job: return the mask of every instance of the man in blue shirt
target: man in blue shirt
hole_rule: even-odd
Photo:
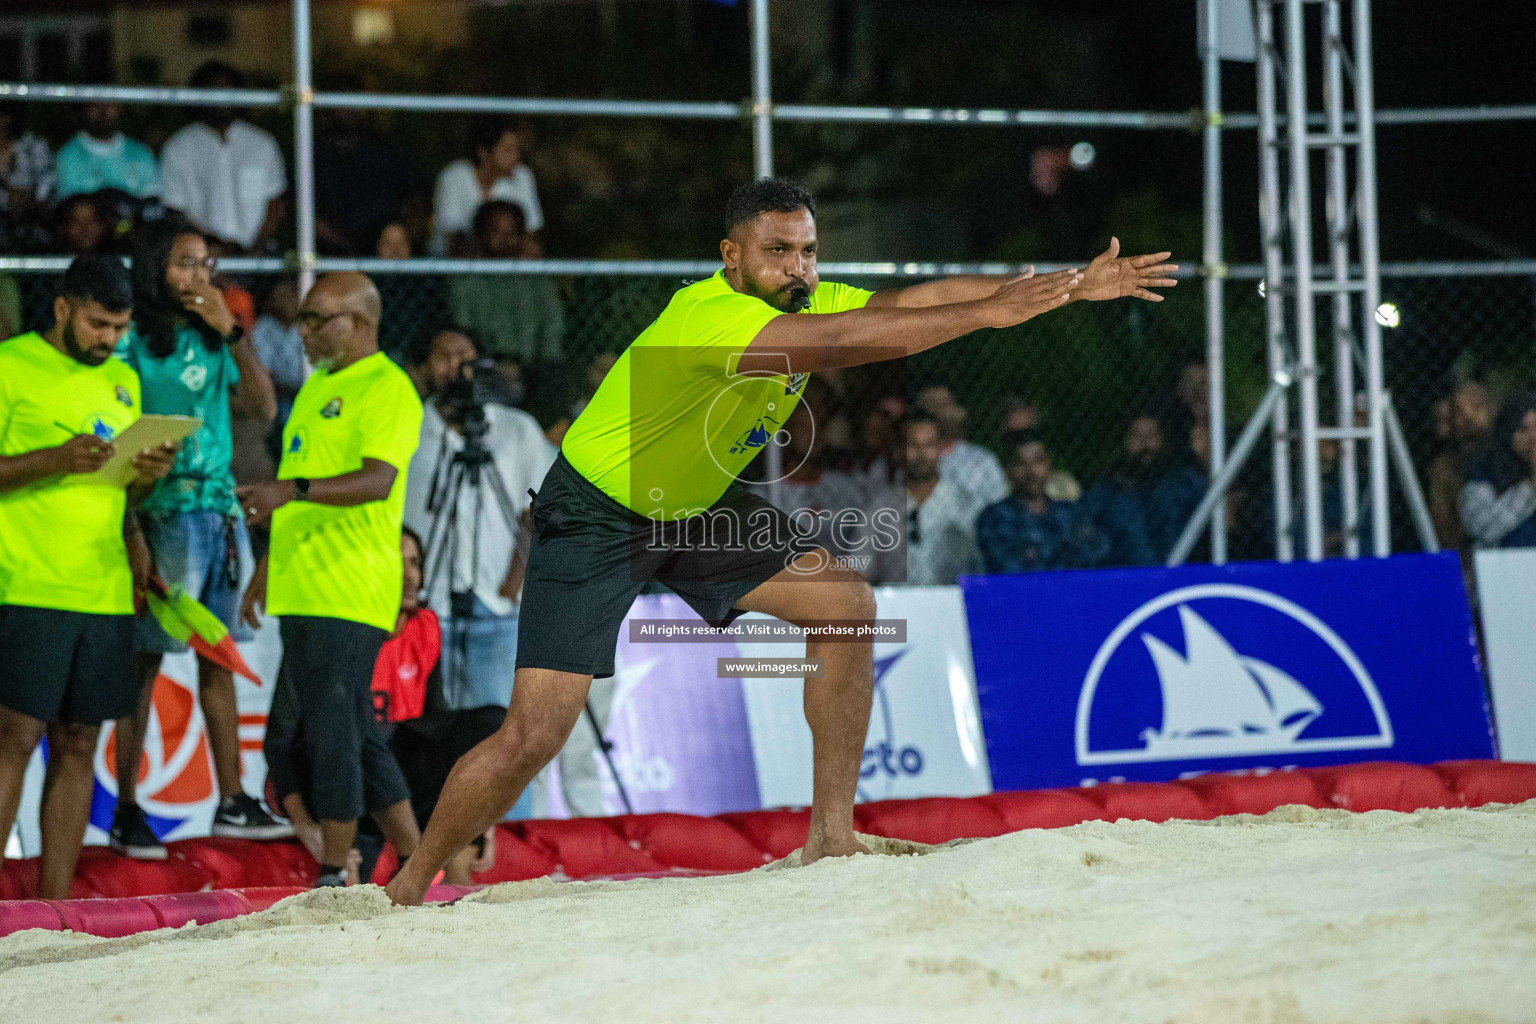
[[[1046,496],[1046,484],[1053,472],[1049,453],[1039,435],[1027,431],[1011,436],[1012,446],[1005,469],[1012,491],[1008,497],[984,509],[977,521],[976,540],[987,573],[1015,573],[1094,566],[1102,563],[1108,544],[1087,519],[1079,514],[1075,504],[1055,501]]]
[[[57,180],[55,199],[62,199],[78,194],[91,194],[107,188],[120,190],[138,199],[159,196],[160,179],[155,156],[147,146],[124,135],[119,129],[121,105],[113,102],[95,102],[84,105],[85,127],[59,150],[56,161]]]

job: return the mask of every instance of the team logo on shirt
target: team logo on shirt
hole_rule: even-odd
[[[115,389],[115,398],[123,405],[131,408],[133,404],[131,396],[128,390],[123,385],[117,385]]]
[[[207,382],[208,371],[206,367],[200,364],[188,364],[180,375],[180,381],[191,391],[200,391]]]
[[[320,412],[321,418],[334,419],[340,415],[342,408],[342,399],[339,397],[335,397],[326,404]]]
[[[302,428],[298,428],[290,439],[286,448],[285,454],[298,455],[303,452],[306,446],[307,438],[306,431]]]
[[[794,373],[789,376],[786,382],[785,391],[785,395],[794,394],[801,394],[807,377],[807,373]]]
[[[89,432],[102,441],[111,441],[116,436],[117,430],[107,423],[99,416],[93,418]]]

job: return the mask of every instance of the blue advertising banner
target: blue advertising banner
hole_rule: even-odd
[[[984,734],[995,788],[1003,791],[1118,780],[1158,781],[1206,771],[1328,764],[1377,759],[1416,762],[1495,756],[1493,735],[1460,568],[1454,553],[1308,563],[1254,563],[962,578]]]

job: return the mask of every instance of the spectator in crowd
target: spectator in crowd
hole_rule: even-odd
[[[981,566],[975,536],[978,509],[970,496],[951,481],[942,478],[938,467],[942,444],[936,422],[921,414],[906,423],[905,467],[906,511],[906,582],[919,585],[953,585],[960,574],[977,572]]]
[[[545,275],[477,275],[456,275],[450,281],[449,308],[455,321],[473,332],[484,346],[486,355],[497,360],[516,358],[528,366],[563,358],[564,312],[553,281]],[[519,259],[524,247],[524,212],[518,204],[505,200],[494,199],[481,204],[474,217],[475,254],[489,259]]]
[[[374,254],[383,230],[400,217],[409,199],[426,187],[416,160],[408,148],[378,131],[375,112],[356,108],[330,108],[319,111],[315,144],[314,171],[317,246],[324,255],[363,256]],[[334,83],[335,92],[363,92],[362,82],[351,76],[343,76]]]
[[[77,257],[63,276],[46,334],[25,334],[0,344],[0,453],[0,605],[0,794],[0,836],[10,835],[31,753],[46,732],[49,754],[40,819],[43,838],[39,894],[44,899],[67,899],[92,805],[93,763],[101,723],[132,712],[139,686],[132,667],[133,610],[149,572],[149,557],[129,506],[171,468],[174,445],[138,453],[132,462],[137,474],[127,490],[93,475],[114,455],[113,439],[139,417],[139,379],[127,365],[111,357],[131,318],[132,292],[128,272],[118,258],[96,254]]]
[[[1041,429],[1042,417],[1039,406],[1034,400],[1015,395],[1004,400],[999,436],[1006,440],[1010,434],[1021,431],[1037,432]],[[1068,471],[1059,467],[1053,467],[1052,474],[1047,484],[1047,496],[1054,500],[1068,502],[1078,501],[1082,497],[1083,489],[1077,479]]]
[[[422,406],[409,379],[377,347],[380,295],[362,274],[342,273],[323,276],[302,300],[298,321],[305,350],[315,369],[298,395],[286,429],[278,481],[241,486],[236,491],[253,525],[272,524],[269,552],[259,563],[242,605],[242,618],[254,625],[260,605],[279,618],[283,656],[277,693],[297,712],[314,777],[313,808],[324,837],[319,886],[343,885],[358,820],[366,809],[383,807],[409,821],[408,791],[400,769],[372,718],[371,675],[379,650],[396,624],[403,584],[400,541],[408,468],[421,428]],[[285,750],[268,751],[269,764],[286,756]]]
[[[83,112],[84,126],[57,152],[57,196],[60,200],[75,195],[95,193],[103,189],[118,189],[137,200],[160,195],[160,178],[155,156],[148,146],[127,136],[120,131],[121,105],[115,102],[101,101],[84,104]]]
[[[432,556],[445,559],[447,545],[456,550],[453,562],[434,569],[425,601],[445,623],[444,675],[447,706],[457,709],[494,705],[504,708],[509,704],[517,647],[517,599],[521,589],[528,540],[511,527],[528,506],[528,491],[537,489],[556,454],[532,415],[495,403],[482,403],[486,432],[482,441],[492,457],[513,507],[502,513],[489,480],[478,495],[466,486],[456,496],[447,493],[455,456],[464,449],[464,428],[484,398],[473,384],[477,351],[471,338],[458,330],[444,329],[426,335],[408,354],[409,373],[425,400],[420,439],[410,465],[405,502],[405,523],[423,537],[444,537]],[[457,501],[456,536],[433,530],[433,522],[449,513],[451,500]]]
[[[1198,427],[1208,429],[1210,416],[1209,369],[1203,361],[1192,359],[1182,363],[1172,389],[1175,400],[1165,419],[1166,436],[1172,449],[1176,451],[1192,444],[1193,431]]]
[[[1536,392],[1530,392],[1506,403],[1494,421],[1484,452],[1470,466],[1460,500],[1463,527],[1478,548],[1536,547]]]
[[[473,220],[480,207],[489,200],[505,200],[519,205],[525,216],[521,257],[536,258],[542,252],[538,237],[544,222],[533,173],[523,162],[525,132],[520,124],[499,115],[482,115],[471,123],[469,158],[457,160],[446,166],[437,179],[434,203],[434,233],[432,247],[433,254],[456,256],[472,251]]]
[[[1440,450],[1428,468],[1427,501],[1439,544],[1446,550],[1464,550],[1468,544],[1468,538],[1462,527],[1459,511],[1460,496],[1469,462],[1487,446],[1495,410],[1495,404],[1486,386],[1479,381],[1466,381],[1457,385],[1445,401],[1445,421]]]
[[[1163,532],[1169,524],[1159,522],[1159,534],[1154,538],[1148,522],[1152,518],[1154,490],[1170,469],[1160,420],[1152,413],[1141,413],[1130,420],[1115,464],[1105,478],[1084,493],[1080,513],[1091,521],[1109,545],[1105,564],[1111,566],[1149,565],[1164,559],[1176,539],[1164,536]]]
[[[1007,482],[1002,468],[996,456],[986,448],[966,440],[963,435],[968,412],[956,401],[948,386],[935,383],[922,388],[917,395],[917,406],[935,421],[940,431],[942,449],[940,459],[941,476],[954,481],[958,487],[967,492],[980,508],[1000,501],[1007,493]]]
[[[258,358],[271,376],[277,402],[275,427],[280,432],[286,423],[295,399],[308,374],[298,325],[299,298],[296,281],[284,279],[273,284],[264,297],[261,314],[257,320],[253,334],[253,342]]]
[[[854,473],[872,494],[899,488],[903,460],[904,432],[904,403],[890,398],[881,400],[865,413],[859,427],[854,458]]]
[[[108,226],[101,207],[94,194],[76,194],[60,202],[54,211],[54,234],[57,246],[65,253],[75,255],[101,250],[108,233]]]
[[[184,444],[172,468],[145,500],[137,513],[160,579],[169,586],[179,586],[209,609],[241,641],[252,637],[239,621],[239,601],[252,570],[252,555],[231,467],[233,455],[232,415],[269,423],[277,410],[271,379],[211,279],[214,264],[202,235],[182,219],[172,216],[143,232],[133,255],[134,321],[118,352],[141,380],[144,413],[196,417],[202,425]],[[118,719],[116,748],[118,795],[108,842],[118,852],[138,859],[164,859],[167,853],[136,801],[137,778],[153,688],[165,654],[185,652],[188,646],[167,634],[152,615],[142,614],[136,624],[137,673],[141,683],[138,711]],[[291,834],[287,826],[273,819],[241,786],[239,716],[233,674],[226,668],[201,657],[198,661],[199,694],[220,798],[212,823],[213,835],[270,840]]]
[[[21,104],[0,104],[0,224],[4,229],[5,238],[0,238],[8,248],[37,249],[47,245],[42,216],[51,200],[54,183],[53,157],[48,145],[42,138],[24,129]]]
[[[392,222],[385,225],[379,233],[375,247],[375,257],[382,259],[408,259],[412,257],[412,246],[409,233],[403,225],[397,222]]]
[[[1013,573],[1086,567],[1102,564],[1108,547],[1092,525],[1083,521],[1074,504],[1056,501],[1046,495],[1046,485],[1051,473],[1051,456],[1038,435],[1025,432],[1010,438],[1010,458],[1007,470],[1012,494],[982,511],[976,523],[976,541],[987,573]]]
[[[166,207],[181,212],[198,227],[235,250],[266,251],[283,217],[286,182],[283,158],[274,138],[267,132],[238,118],[234,107],[216,106],[198,109],[195,121],[170,136],[161,153],[163,200]],[[246,81],[239,71],[219,61],[209,61],[195,71],[189,84],[195,88],[221,89],[242,88]]]

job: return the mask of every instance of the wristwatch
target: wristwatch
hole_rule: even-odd
[[[294,500],[307,501],[311,482],[308,478],[293,478],[294,492]]]

